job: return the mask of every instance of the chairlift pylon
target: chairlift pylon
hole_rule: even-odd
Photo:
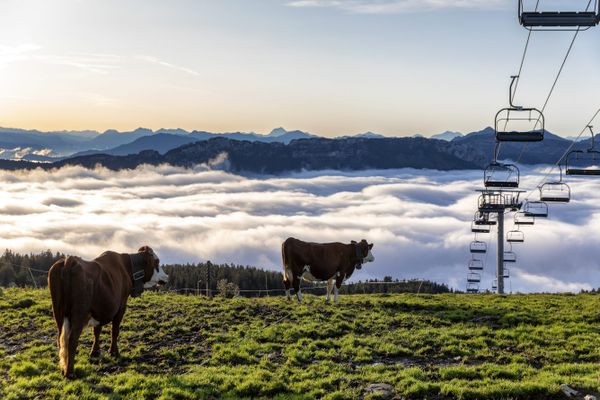
[[[544,140],[545,124],[545,119],[543,113],[539,110],[535,108],[518,106],[513,105],[513,86],[516,80],[520,76],[511,76],[511,82],[509,92],[509,106],[498,111],[495,118],[495,132],[497,142],[538,142]]]
[[[518,5],[518,11],[519,21],[522,26],[529,30],[547,30],[576,31],[586,30],[597,25],[600,21],[599,6],[600,0],[590,0],[590,2],[585,10],[567,11],[538,11],[539,0],[535,4],[535,8],[532,10],[534,4],[533,0],[529,1],[525,0],[519,0]],[[532,8],[525,7],[531,3]],[[593,1],[593,8],[589,8]]]
[[[565,169],[567,175],[586,176],[600,176],[600,151],[595,150],[595,135],[591,125],[588,125],[592,137],[590,149],[582,150],[571,150],[565,158]]]

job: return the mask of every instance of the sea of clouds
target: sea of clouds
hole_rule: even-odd
[[[92,170],[71,166],[54,171],[0,171],[0,183],[3,195],[0,199],[0,247],[20,252],[38,252],[46,249],[93,258],[106,249],[131,253],[144,244],[152,246],[165,264],[205,261],[251,265],[277,270],[281,268],[281,242],[291,236],[310,241],[322,242],[360,240],[364,238],[373,243],[375,260],[353,276],[353,280],[384,277],[431,279],[464,291],[469,257],[468,246],[473,237],[470,227],[482,178],[481,171],[386,170],[353,172],[325,171],[293,174],[282,177],[246,177],[200,167],[189,169],[163,166],[116,172],[100,168]],[[573,191],[573,201],[566,205],[551,205],[549,218],[525,229],[525,243],[512,246],[518,257],[506,286],[513,291],[576,291],[600,287],[600,179],[569,180]],[[491,244],[481,288],[489,288],[494,277],[494,234],[478,236]],[[532,168],[522,172],[522,187],[535,188],[543,175],[544,168]],[[512,229],[512,218],[507,216],[507,230]],[[535,199],[538,192],[532,191],[530,198]]]

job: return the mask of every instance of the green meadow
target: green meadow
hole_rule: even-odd
[[[363,399],[367,386],[376,383],[392,384],[396,399],[564,399],[559,385],[565,383],[585,394],[597,394],[600,389],[600,297],[593,295],[424,295],[406,294],[341,296],[339,304],[326,304],[323,298],[307,295],[303,304],[288,302],[283,297],[226,299],[147,292],[140,298],[130,300],[120,338],[121,357],[116,361],[108,356],[109,328],[102,333],[102,357],[90,360],[92,329],[83,333],[76,361],[77,380],[67,381],[60,374],[57,360],[56,333],[48,290],[2,289],[0,296],[0,399],[216,399],[220,398],[311,399]],[[383,392],[374,392],[366,398],[384,398]]]

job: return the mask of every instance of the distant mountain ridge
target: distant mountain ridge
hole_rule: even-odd
[[[456,169],[481,169],[491,162],[495,141],[493,128],[488,127],[482,130],[463,135],[455,132],[445,132],[430,138],[418,137],[390,138],[371,132],[332,139],[321,138],[302,131],[288,131],[282,128],[276,128],[266,135],[238,132],[219,134],[202,131],[187,132],[181,129],[162,129],[155,132],[144,128],[124,133],[111,130],[95,135],[89,131],[76,134],[78,143],[95,143],[98,147],[122,142],[124,137],[136,139],[105,150],[87,150],[59,159],[48,156],[37,136],[46,134],[52,140],[65,144],[64,136],[73,133],[44,133],[17,130],[16,135],[20,135],[40,149],[30,151],[25,157],[46,163],[19,161],[0,160],[0,168],[7,169],[55,168],[67,165],[80,165],[91,168],[98,165],[113,169],[134,168],[142,164],[168,164],[185,167],[201,164],[208,164],[239,173],[277,174],[294,171],[331,169],[350,170],[402,168],[407,167],[445,170]],[[545,141],[537,143],[502,143],[499,159],[528,164],[553,164],[573,142],[546,131]],[[14,145],[15,141],[10,134],[5,134],[6,142]],[[577,143],[576,147],[584,147],[590,144],[588,140]],[[18,146],[12,152],[24,151]],[[0,141],[4,131],[0,128]],[[224,161],[215,164],[216,158]]]

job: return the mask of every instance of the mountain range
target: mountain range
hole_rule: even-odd
[[[278,174],[295,171],[332,169],[341,170],[382,169],[411,167],[443,170],[462,169],[481,169],[490,163],[496,144],[493,128],[488,128],[465,135],[448,132],[438,135],[438,139],[419,137],[390,138],[369,132],[365,134],[328,139],[319,137],[300,131],[287,131],[282,128],[275,129],[268,135],[238,132],[226,134],[217,134],[199,131],[188,132],[180,130],[166,129],[155,132],[141,128],[128,133],[110,131],[91,137],[90,133],[78,133],[78,143],[93,143],[98,146],[119,145],[105,150],[88,150],[58,159],[41,154],[35,156],[52,162],[34,162],[23,160],[0,160],[0,168],[9,169],[56,168],[67,165],[79,165],[90,168],[100,165],[113,170],[134,168],[142,164],[158,165],[163,164],[185,167],[203,164],[237,173],[262,174]],[[503,143],[499,150],[499,160],[511,160],[523,164],[554,164],[574,142],[546,132],[544,141],[536,143]],[[122,143],[123,137],[130,135],[136,137],[133,141]],[[576,143],[577,148],[589,146],[589,140]],[[59,139],[68,133],[52,133]]]

